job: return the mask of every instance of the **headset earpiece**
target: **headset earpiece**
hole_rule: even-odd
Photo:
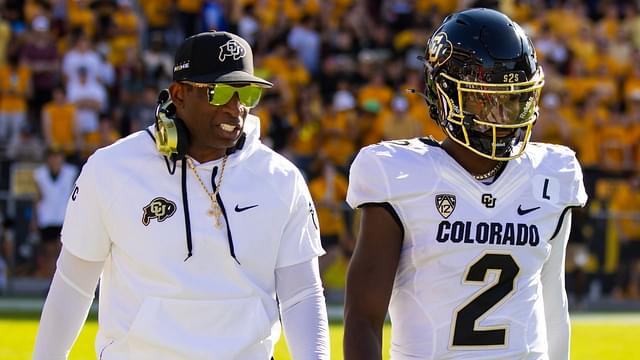
[[[176,116],[175,106],[172,102],[168,89],[163,89],[158,96],[158,104],[156,108],[155,116],[156,120],[155,125],[155,140],[157,149],[164,157],[180,159],[185,156],[188,149],[190,139],[189,132],[183,121]]]
[[[190,133],[183,120],[179,118],[175,117],[174,120],[177,136],[177,141],[175,149],[174,155],[177,159],[181,159],[185,157],[187,153],[191,139],[190,138]]]

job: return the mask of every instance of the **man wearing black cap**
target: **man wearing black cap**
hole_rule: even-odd
[[[248,111],[258,103],[262,90],[273,84],[253,75],[252,51],[246,41],[231,33],[210,31],[187,38],[176,52],[172,85],[160,93],[155,125],[96,152],[86,163],[71,197],[62,234],[63,249],[42,316],[34,355],[36,359],[65,358],[86,317],[98,277],[102,273],[96,354],[102,359],[269,359],[280,334],[278,319],[282,320],[293,359],[329,359],[327,318],[316,258],[324,253],[320,245],[315,208],[300,172],[288,161],[259,142],[259,120]]]

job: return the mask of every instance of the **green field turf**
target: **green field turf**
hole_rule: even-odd
[[[640,359],[640,314],[578,314],[572,316],[572,359],[579,360],[623,360]],[[0,313],[0,360],[14,360],[30,359],[30,354],[37,329],[37,315],[10,314]],[[96,320],[89,320],[85,326],[71,354],[69,359],[95,359],[93,341],[97,328]],[[342,323],[333,323],[331,329],[332,359],[342,359]],[[284,340],[280,340],[276,348],[275,359],[280,360],[290,359]],[[388,326],[385,330],[385,349],[389,349]]]

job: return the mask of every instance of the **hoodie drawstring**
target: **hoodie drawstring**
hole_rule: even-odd
[[[181,180],[182,196],[185,222],[186,236],[187,248],[188,254],[184,261],[187,261],[192,255],[192,249],[193,247],[192,242],[192,238],[189,212],[186,181],[187,168],[186,157],[182,158]]]
[[[226,211],[221,197],[219,191],[216,195],[216,200],[220,208],[224,218],[227,231],[227,239],[228,241],[230,254],[233,259],[240,265],[240,263],[235,254],[234,244],[233,242],[232,235]],[[218,167],[217,166],[213,168],[211,179],[212,188],[215,193],[216,188],[215,179],[217,173]]]

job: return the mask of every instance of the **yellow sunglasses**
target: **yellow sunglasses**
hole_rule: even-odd
[[[194,87],[207,88],[208,101],[211,105],[220,106],[227,104],[236,92],[241,104],[246,107],[251,108],[255,107],[258,103],[260,99],[262,91],[262,87],[251,84],[239,87],[221,83],[213,84],[205,84],[189,82],[183,82]]]

